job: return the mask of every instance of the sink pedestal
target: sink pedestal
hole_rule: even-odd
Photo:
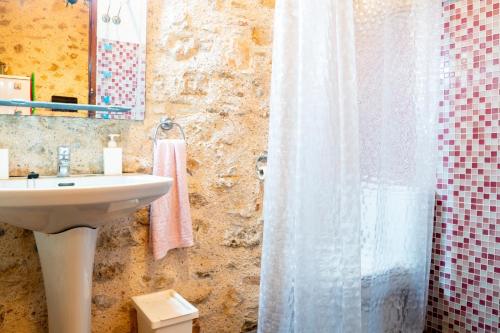
[[[73,229],[56,234],[49,234],[34,232],[42,269],[48,309],[49,333],[91,333],[91,309],[92,287],[93,268],[97,234],[97,229],[85,227],[78,227]]]
[[[48,310],[49,333],[91,333],[91,305],[93,266],[97,232],[96,227],[119,221],[123,218],[129,216],[139,208],[145,207],[168,192],[173,180],[167,177],[135,174],[117,176],[87,175],[62,178],[52,177],[43,177],[27,182],[25,178],[11,178],[7,180],[0,180],[0,221],[22,228],[34,231],[43,274]]]

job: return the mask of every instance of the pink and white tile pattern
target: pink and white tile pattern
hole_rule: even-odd
[[[442,83],[443,93],[439,121],[440,128],[439,137],[440,165],[438,172],[438,186],[428,304],[427,327],[430,332],[500,332],[500,158],[499,121],[500,93],[499,87],[500,67],[500,0],[449,0],[443,2],[442,69]]]
[[[145,49],[138,43],[134,43],[105,39],[99,39],[97,51],[97,93],[96,100],[97,104],[107,105],[132,106],[132,111],[127,113],[97,112],[96,118],[129,119],[143,119],[145,108]]]

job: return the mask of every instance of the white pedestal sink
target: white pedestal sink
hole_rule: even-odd
[[[61,178],[50,177],[33,180],[19,179],[0,180],[0,221],[16,226],[34,231],[42,268],[47,301],[50,333],[91,333],[91,305],[93,262],[96,243],[97,227],[124,217],[145,206],[168,192],[172,182],[171,178],[134,174],[119,176],[85,176]]]

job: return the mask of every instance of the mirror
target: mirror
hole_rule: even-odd
[[[0,2],[0,113],[9,115],[84,117],[103,119],[129,119],[140,120],[144,118],[145,98],[145,53],[147,0],[8,0]]]

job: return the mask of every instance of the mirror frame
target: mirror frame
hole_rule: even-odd
[[[89,8],[89,32],[88,47],[89,51],[88,60],[88,104],[96,105],[96,79],[97,57],[97,0],[88,0]]]

